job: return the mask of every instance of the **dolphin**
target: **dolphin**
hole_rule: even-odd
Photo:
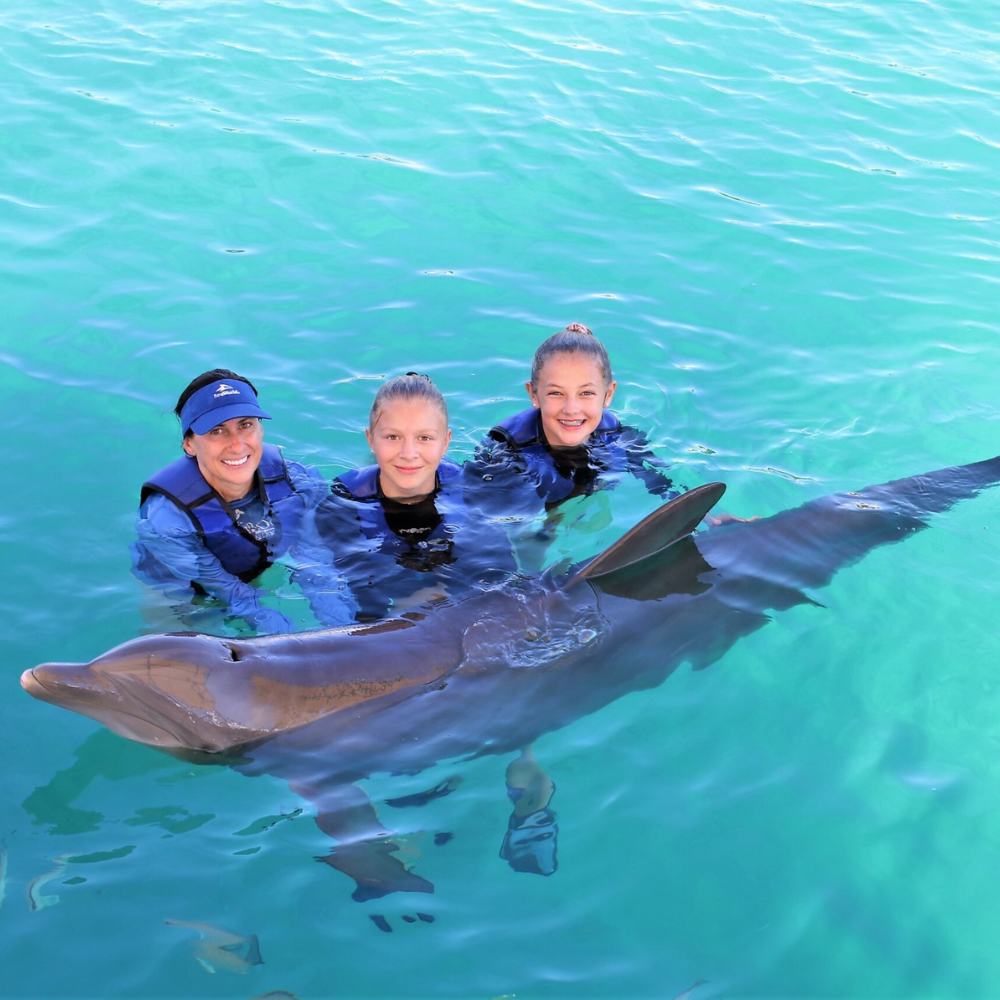
[[[930,517],[1000,481],[1000,456],[814,500],[766,518],[699,527],[725,488],[720,484],[704,485],[665,504],[600,555],[569,573],[515,578],[498,589],[373,624],[247,639],[180,633],[144,636],[124,643],[86,664],[46,663],[23,672],[21,686],[36,698],[88,715],[122,736],[195,760],[227,763],[245,773],[281,776],[317,807],[317,824],[339,844],[323,861],[355,878],[359,900],[393,891],[431,891],[432,886],[391,856],[394,846],[355,782],[375,773],[414,773],[446,759],[521,750],[544,734],[599,709],[626,692],[657,686],[682,663],[703,669],[784,608],[819,603],[808,593],[878,546],[898,542],[926,526]]]

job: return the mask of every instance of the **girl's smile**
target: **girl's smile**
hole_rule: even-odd
[[[600,423],[605,408],[610,404],[616,388],[616,381],[606,382],[598,364],[591,356],[578,351],[557,353],[548,359],[539,372],[537,385],[527,381],[526,388],[533,405],[539,409],[543,429],[547,442],[554,447],[574,447],[583,444]]]

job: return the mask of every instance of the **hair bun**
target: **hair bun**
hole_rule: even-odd
[[[564,332],[593,336],[592,330],[583,324],[578,322],[573,322],[566,325]]]

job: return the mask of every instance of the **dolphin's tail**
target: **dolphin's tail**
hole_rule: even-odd
[[[850,565],[878,546],[900,541],[926,526],[930,515],[946,511],[960,501],[1000,482],[1000,456],[989,460],[940,470],[817,499],[764,520],[726,525],[699,536],[698,545],[708,562],[723,572],[728,565],[748,574],[798,588],[825,586],[840,568]]]

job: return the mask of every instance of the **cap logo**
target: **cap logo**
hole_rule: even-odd
[[[240,391],[237,389],[226,383],[221,383],[216,389],[213,395],[213,399],[218,399],[222,397],[233,395],[240,395]]]

